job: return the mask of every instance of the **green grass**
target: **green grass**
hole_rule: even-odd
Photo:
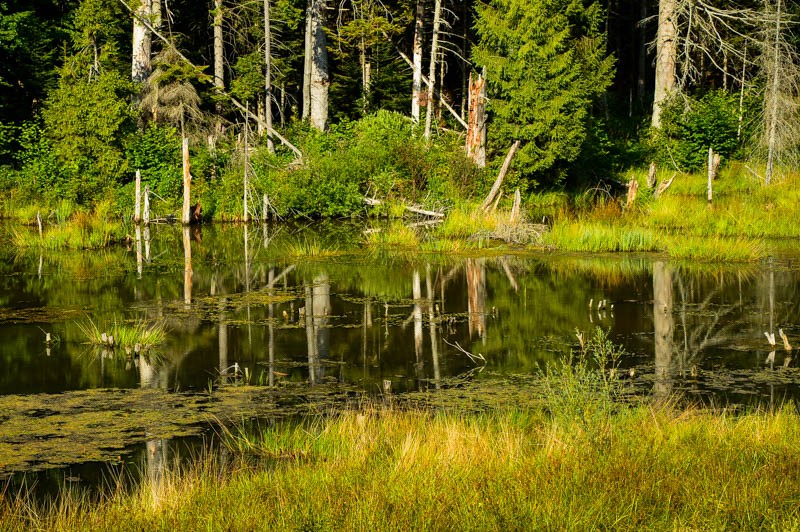
[[[108,345],[108,336],[113,337],[113,346],[126,347],[133,347],[138,344],[142,350],[147,350],[162,343],[166,340],[166,328],[163,321],[149,322],[138,320],[132,323],[119,322],[115,319],[113,323],[99,325],[90,319],[86,321],[77,323],[78,327],[90,343],[97,345]]]
[[[322,258],[338,256],[346,253],[336,244],[325,243],[316,237],[303,236],[305,237],[294,240],[285,242],[281,248],[284,256],[296,258]]]
[[[622,227],[603,223],[577,221],[555,224],[549,232],[544,234],[543,239],[544,244],[565,251],[596,252],[636,252],[659,251],[655,236],[651,231],[635,228]]]

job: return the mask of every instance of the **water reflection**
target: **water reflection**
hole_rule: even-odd
[[[359,230],[263,227],[220,226],[198,229],[163,226],[137,228],[130,248],[91,253],[15,256],[2,261],[0,304],[0,393],[48,392],[105,386],[199,389],[242,381],[277,387],[284,379],[316,385],[331,381],[357,384],[371,392],[380,392],[389,381],[393,392],[441,387],[455,377],[488,378],[494,373],[531,373],[575,348],[575,331],[603,327],[631,353],[622,365],[636,368],[637,384],[661,398],[677,392],[761,396],[792,393],[798,377],[790,352],[778,345],[776,355],[763,333],[800,337],[800,295],[796,292],[800,277],[793,258],[774,259],[757,266],[702,269],[656,259],[623,257],[521,256],[456,258],[356,252],[326,260],[285,256],[290,243],[337,240],[359,238]],[[164,320],[168,329],[167,341],[147,357],[139,356],[135,365],[124,353],[95,354],[87,345],[75,322],[87,318],[103,323]],[[42,329],[62,340],[57,344],[42,344]],[[485,356],[486,368],[479,376],[472,371],[480,365],[476,355]]]

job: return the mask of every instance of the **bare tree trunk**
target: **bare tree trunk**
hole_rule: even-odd
[[[486,84],[484,74],[470,74],[469,91],[469,106],[468,129],[466,139],[466,146],[467,156],[471,158],[476,165],[482,168],[485,167],[486,159],[486,115],[485,111],[486,91]]]
[[[135,194],[134,217],[134,222],[137,226],[141,221],[141,173],[137,168],[135,176]]]
[[[132,80],[137,83],[141,83],[145,81],[152,71],[151,58],[152,36],[150,31],[147,26],[142,20],[151,20],[152,14],[152,5],[151,0],[140,0],[139,6],[135,8],[133,20],[132,45]]]
[[[223,0],[214,0],[213,33],[214,65],[214,86],[224,90],[224,56],[223,33]]]
[[[320,131],[324,131],[327,127],[328,113],[328,98],[329,80],[327,46],[323,18],[327,0],[313,0],[311,15],[312,62],[309,93],[310,107],[310,112],[309,116],[311,125]]]
[[[273,126],[272,115],[272,91],[271,68],[271,30],[270,7],[270,0],[263,0],[264,18],[265,46],[264,61],[265,59],[265,99],[264,103],[265,111],[265,118],[267,134],[267,147],[270,152],[274,152],[274,144],[270,132]]]
[[[439,32],[441,20],[441,0],[435,0],[435,7],[433,25],[433,30],[429,69],[429,79],[430,83],[427,94],[426,109],[425,138],[430,140],[433,114],[433,110],[434,92],[436,84],[436,70],[438,47]]]
[[[249,170],[249,121],[245,118],[244,127],[244,161],[243,184],[243,221],[245,224],[249,222],[248,202]]]
[[[777,123],[778,121],[778,104],[780,77],[779,79],[780,66],[780,40],[781,11],[782,5],[781,0],[777,0],[775,20],[775,26],[774,59],[772,77],[770,84],[769,120],[768,125],[768,154],[765,178],[766,185],[770,184],[772,178],[775,155]]]
[[[371,88],[371,64],[367,56],[366,46],[364,40],[362,39],[359,46],[359,56],[362,78],[362,95],[363,101],[362,110],[365,115],[368,110],[369,106],[369,100]]]
[[[185,135],[182,140],[182,151],[183,173],[183,201],[182,216],[181,220],[184,225],[188,225],[191,220],[190,213],[191,209],[190,198],[191,180],[190,167],[189,148],[188,144],[189,140]]]
[[[651,123],[653,128],[659,128],[661,123],[661,115],[664,105],[670,94],[675,89],[676,77],[677,38],[676,17],[677,0],[659,0],[659,7],[657,49],[653,110]]]
[[[303,102],[302,119],[305,120],[309,118],[310,114],[310,95],[311,77],[313,57],[312,34],[313,29],[312,18],[312,13],[313,5],[316,0],[309,0],[306,13],[306,22],[304,46],[304,66],[303,89]]]
[[[640,24],[638,36],[639,38],[639,44],[637,70],[637,96],[641,105],[643,104],[646,91],[648,44],[649,39],[647,35],[647,29],[645,23],[648,15],[647,0],[640,0]]]
[[[417,0],[415,19],[415,26],[413,46],[412,87],[412,101],[411,112],[413,121],[418,124],[420,117],[420,105],[422,97],[422,61],[424,30],[424,14],[425,0]]]

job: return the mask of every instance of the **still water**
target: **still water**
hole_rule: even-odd
[[[63,252],[15,251],[0,235],[0,399],[6,412],[0,424],[0,456],[23,453],[35,441],[51,441],[58,433],[20,437],[13,424],[55,426],[58,416],[76,417],[74,404],[98,401],[122,416],[151,419],[144,428],[100,419],[80,425],[91,441],[101,426],[131,438],[97,445],[108,453],[85,451],[50,460],[56,446],[37,448],[34,459],[0,459],[0,474],[121,458],[132,448],[156,454],[171,436],[184,434],[182,424],[162,426],[141,403],[167,405],[177,393],[213,394],[235,388],[270,390],[270,413],[292,403],[282,393],[308,405],[311,390],[328,390],[346,397],[356,393],[379,394],[438,389],[469,381],[532,373],[578,348],[577,333],[589,334],[599,326],[628,352],[621,362],[625,377],[641,394],[676,395],[705,402],[774,404],[797,396],[800,376],[794,350],[786,349],[779,331],[800,348],[800,258],[783,252],[759,264],[715,267],[673,262],[658,256],[596,256],[480,251],[465,257],[370,249],[361,245],[364,226],[344,222],[310,226],[212,226],[188,229],[162,225],[132,234],[129,244],[105,251]],[[91,346],[84,332],[88,324],[109,332],[115,323],[156,325],[167,330],[165,342],[145,352]],[[238,417],[260,417],[253,405]],[[27,416],[21,423],[8,410]],[[177,417],[186,405],[173,405]],[[187,414],[187,426],[199,420]],[[775,334],[774,348],[765,334]],[[237,417],[234,406],[224,412]]]

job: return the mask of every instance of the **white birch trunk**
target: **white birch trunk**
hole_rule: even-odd
[[[329,80],[327,46],[323,18],[327,0],[313,0],[312,7],[312,17],[311,38],[312,58],[309,97],[310,106],[309,115],[310,122],[313,127],[321,131],[326,130],[328,117],[328,100]]]
[[[313,57],[312,36],[312,31],[313,27],[312,20],[312,6],[316,0],[309,0],[306,15],[306,23],[304,47],[304,66],[303,89],[303,100],[302,119],[305,120],[309,118],[310,112],[310,95],[311,77]]]
[[[425,138],[429,140],[431,133],[433,110],[434,92],[436,84],[436,68],[437,60],[439,31],[441,19],[441,0],[435,0],[435,7],[433,25],[433,32],[431,48],[429,71],[429,79],[430,83],[428,87],[426,109]]]
[[[422,63],[424,23],[424,12],[425,0],[418,0],[416,5],[415,26],[413,49],[412,99],[411,112],[412,118],[415,123],[418,123],[420,118],[420,103],[423,96],[422,85]]]
[[[150,74],[152,69],[151,60],[151,54],[152,38],[151,33],[141,20],[150,21],[152,16],[152,8],[151,0],[140,0],[140,4],[135,9],[133,20],[132,43],[132,80],[137,83],[141,83],[145,81]]]
[[[270,0],[264,0],[263,4],[264,14],[265,46],[264,61],[265,59],[265,99],[264,103],[265,111],[265,120],[267,128],[267,147],[270,152],[274,152],[274,144],[271,137],[270,131],[273,127],[272,114],[272,92],[271,69],[271,41],[270,6]]]
[[[223,4],[222,0],[214,0],[213,35],[214,61],[214,86],[224,90],[224,57],[223,34]]]

